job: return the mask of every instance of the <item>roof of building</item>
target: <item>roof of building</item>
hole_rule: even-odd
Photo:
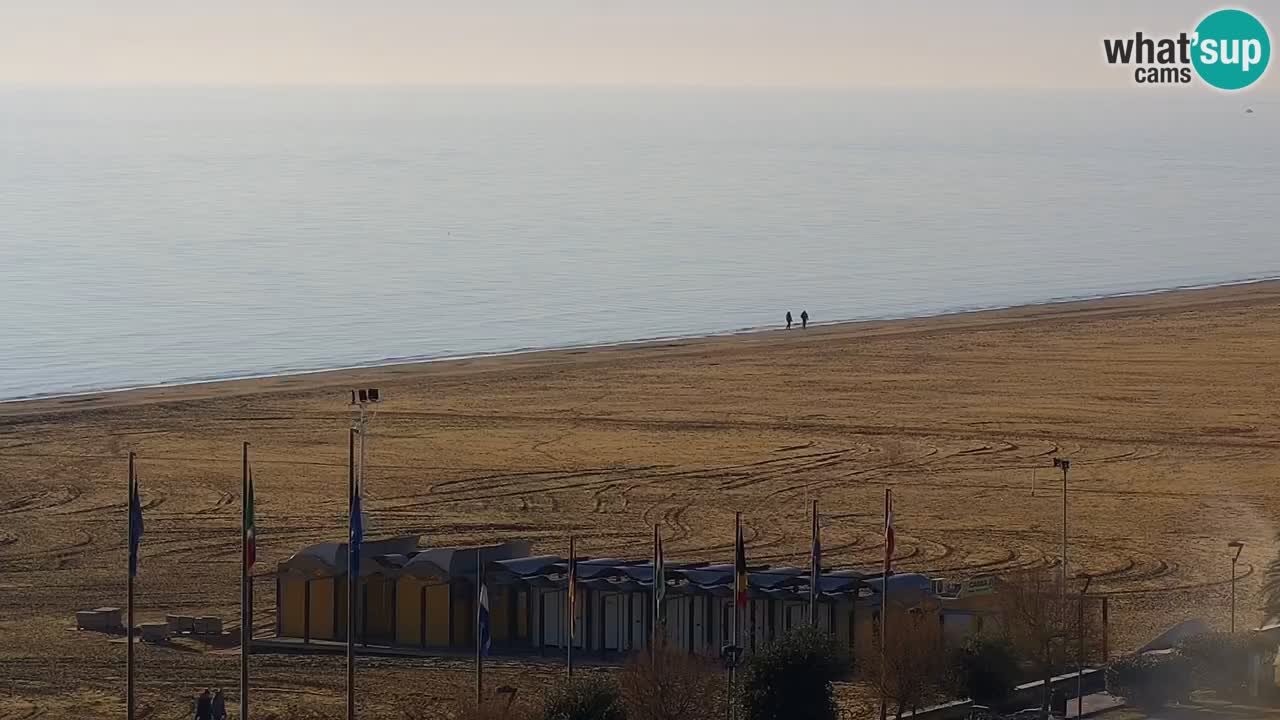
[[[385,539],[364,541],[360,546],[361,554],[360,573],[362,577],[378,574],[444,578],[465,575],[475,576],[478,551],[486,562],[528,556],[529,542],[517,541],[475,548],[419,548],[420,535],[407,535]],[[278,572],[318,576],[340,575],[347,572],[348,543],[319,543],[302,549],[278,565]]]
[[[347,573],[348,543],[330,543],[315,544],[304,548],[279,564],[278,571],[296,573],[307,575],[330,575]],[[415,551],[419,543],[419,535],[406,535],[384,539],[367,541],[361,544],[361,562],[360,567],[362,576],[376,573],[385,563],[374,564],[375,559],[386,556],[403,556]]]
[[[578,560],[577,575],[581,586],[592,589],[622,592],[650,590],[653,582],[653,566],[651,561],[631,561],[608,558]],[[674,562],[666,564],[665,569],[669,592],[707,594],[720,597],[733,596],[735,567],[731,564]],[[523,582],[535,587],[563,587],[567,581],[568,560],[559,556],[546,555],[493,562],[487,566],[495,583]],[[810,571],[805,568],[754,566],[748,570],[748,588],[752,597],[803,600],[809,595]],[[820,577],[819,595],[828,598],[842,597],[853,598],[878,594],[883,583],[880,577],[868,577],[854,569],[823,572]],[[889,582],[889,592],[894,596],[930,594],[932,587],[931,579],[924,575],[905,574],[892,576]]]
[[[360,576],[379,575],[442,579],[476,576],[477,558],[482,558],[491,584],[525,583],[535,587],[562,588],[567,583],[568,559],[554,555],[529,556],[530,544],[525,540],[471,548],[420,548],[417,534],[363,542]],[[653,562],[615,558],[580,558],[577,563],[577,578],[583,587],[602,591],[635,592],[653,588]],[[719,563],[671,562],[664,565],[668,591],[677,594],[706,594],[726,598],[734,594],[735,565]],[[799,600],[807,599],[811,580],[808,568],[753,566],[748,568],[748,589],[752,597]],[[277,572],[315,577],[340,575],[346,572],[347,543],[322,543],[305,548],[279,564]],[[822,572],[819,579],[819,596],[830,599],[839,597],[855,599],[879,594],[885,583],[880,575],[867,575],[851,568]],[[888,578],[890,596],[925,596],[932,592],[931,578],[916,574],[900,574]]]

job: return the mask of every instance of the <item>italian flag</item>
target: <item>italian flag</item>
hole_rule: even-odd
[[[249,472],[247,491],[244,501],[244,539],[245,571],[246,575],[250,574],[256,560],[256,535],[254,511],[254,491],[252,471],[251,468]]]

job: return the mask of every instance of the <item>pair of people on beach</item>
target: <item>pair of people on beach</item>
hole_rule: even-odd
[[[226,720],[227,716],[225,699],[221,689],[215,689],[211,696],[210,690],[205,688],[196,699],[195,720]]]
[[[801,313],[800,317],[802,328],[807,328],[809,317],[806,309]],[[793,318],[791,312],[787,310],[785,318],[787,329],[791,329],[793,322]]]

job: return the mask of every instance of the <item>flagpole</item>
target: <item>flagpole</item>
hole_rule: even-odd
[[[242,614],[241,623],[240,720],[247,720],[249,716],[249,657],[252,634],[252,591],[249,566],[249,536],[248,517],[250,497],[249,468],[249,444],[246,440],[242,446],[242,556],[241,595]]]
[[[661,615],[661,609],[660,604],[663,598],[663,593],[660,585],[663,581],[661,570],[663,566],[661,555],[659,529],[659,524],[654,523],[653,548],[652,590],[653,598],[652,611],[653,619],[651,625],[650,652],[651,658],[656,658],[656,650],[659,634],[659,622]]]
[[[737,578],[736,557],[737,549],[742,541],[741,534],[741,512],[737,512],[735,516],[735,574],[733,608],[733,646],[739,647],[740,635],[739,603],[738,596],[739,591]],[[734,676],[733,668],[731,668],[731,687]]]
[[[733,606],[733,661],[730,666],[729,677],[729,691],[730,718],[736,718],[736,704],[733,698],[736,676],[736,665],[741,656],[740,651],[741,646],[740,639],[741,628],[739,606],[739,587],[737,561],[738,550],[742,547],[743,540],[741,530],[741,512],[736,512],[735,517],[735,560]]]
[[[483,583],[483,568],[481,556],[482,550],[476,549],[476,611],[475,615],[476,621],[476,645],[475,652],[476,674],[476,706],[478,712],[482,707],[482,678],[483,670],[481,624],[481,590]]]
[[[357,578],[353,577],[356,564],[356,551],[350,531],[356,521],[352,514],[356,490],[355,459],[355,446],[357,430],[352,428],[349,435],[349,527],[347,569],[347,646],[346,650],[347,670],[347,720],[355,720],[355,697],[354,693],[355,669],[355,611]]]
[[[820,553],[818,507],[818,502],[815,498],[812,503],[811,569],[809,611],[810,624],[817,628],[817,598],[820,575]]]
[[[576,559],[574,538],[571,534],[569,541],[570,546],[569,559],[566,610],[567,623],[566,628],[566,663],[567,675],[571,678],[573,673],[572,652],[574,637],[574,622],[576,598]]]
[[[892,548],[889,542],[889,535],[891,527],[891,489],[885,488],[885,537],[886,545],[882,581],[880,623],[881,696],[880,711],[880,720],[887,720],[887,701],[886,688],[887,678],[886,655],[888,623],[887,610],[887,600]]]
[[[135,453],[131,451],[128,456],[129,499],[127,503],[129,520],[129,546],[130,560],[128,564],[127,599],[127,651],[126,655],[127,669],[127,720],[135,720],[135,664],[133,634],[134,624],[134,578],[135,570],[134,547],[135,539],[133,535],[135,531],[133,513],[136,487],[135,464]]]

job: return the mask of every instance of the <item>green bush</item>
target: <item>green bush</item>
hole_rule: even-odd
[[[542,720],[625,720],[626,712],[620,688],[612,677],[603,673],[579,673],[571,678],[562,680],[551,687],[544,697]]]
[[[1145,710],[1157,710],[1174,701],[1187,702],[1193,687],[1191,661],[1177,653],[1133,655],[1115,660],[1107,667],[1107,691],[1124,697],[1128,703]]]
[[[1252,634],[1233,634],[1225,632],[1207,632],[1184,639],[1176,650],[1191,662],[1196,687],[1213,690],[1225,696],[1230,696],[1245,692],[1247,688],[1250,655],[1256,652],[1266,654],[1270,651]]]
[[[849,667],[832,638],[810,627],[802,627],[788,633],[749,657],[738,676],[737,700],[743,720],[834,720],[837,716],[831,682],[842,677]]]
[[[977,704],[991,706],[999,705],[1008,699],[1021,677],[1019,664],[1011,646],[1007,641],[971,637],[962,645],[951,650],[948,659],[948,677],[951,691],[959,696],[971,698]]]

